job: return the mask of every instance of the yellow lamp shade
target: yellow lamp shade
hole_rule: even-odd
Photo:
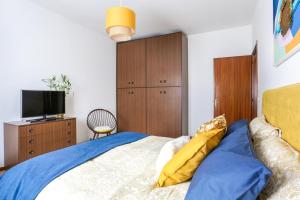
[[[109,35],[113,40],[118,41],[125,41],[130,40],[132,36],[135,32],[135,13],[131,9],[124,7],[113,7],[107,10],[106,21],[106,30]]]

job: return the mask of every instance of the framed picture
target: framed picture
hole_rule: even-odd
[[[273,13],[274,31],[274,62],[275,66],[278,66],[288,59],[289,57],[293,56],[296,52],[300,50],[300,0],[273,0],[273,9],[274,15]]]

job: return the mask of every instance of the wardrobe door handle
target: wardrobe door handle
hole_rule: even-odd
[[[162,92],[165,94],[166,94],[166,91]]]
[[[163,83],[162,79],[161,81],[160,79],[160,83]]]
[[[34,151],[30,151],[29,153],[30,155],[34,154]]]
[[[33,131],[33,129],[31,128],[27,131],[30,133],[34,132]]]
[[[69,145],[71,142],[71,140],[66,141],[68,142]]]
[[[34,140],[32,139],[27,142],[30,144],[32,144]]]
[[[168,81],[164,80],[164,84],[165,83]]]

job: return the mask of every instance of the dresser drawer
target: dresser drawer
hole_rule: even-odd
[[[74,120],[67,120],[64,122],[65,124],[64,136],[65,138],[76,137],[76,121]]]
[[[65,128],[66,126],[67,130],[74,130],[76,125],[76,121],[74,120],[67,120],[63,123],[65,123]]]
[[[42,143],[39,136],[35,135],[31,136],[25,137],[20,138],[19,145],[19,153],[20,157],[19,160],[22,161],[32,158],[39,155],[43,153],[42,150]]]
[[[23,126],[19,128],[20,133],[20,137],[26,137],[36,135],[39,131],[40,127],[37,125],[32,125],[28,126]]]

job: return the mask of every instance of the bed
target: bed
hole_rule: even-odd
[[[0,179],[0,199],[36,199],[40,200],[61,199],[70,199],[74,200],[81,199],[126,200],[147,200],[184,200],[188,195],[189,189],[191,185],[191,181],[167,187],[157,188],[154,187],[155,162],[163,145],[173,139],[162,137],[150,136],[143,134],[128,132],[113,135],[93,141],[88,142],[40,156],[20,164],[5,173]],[[268,122],[272,125],[282,129],[282,137],[288,143],[292,144],[295,149],[299,143],[295,142],[295,138],[299,138],[300,97],[294,93],[300,94],[300,85],[294,85],[288,87],[267,91],[264,96],[263,103],[263,111]],[[268,190],[259,198],[266,199],[279,199],[276,195],[272,197],[272,191]],[[258,151],[262,150],[261,146],[265,140],[255,140],[254,143]],[[264,149],[261,157],[268,167],[272,168],[267,158],[262,155],[267,155]],[[300,199],[300,189],[299,195],[295,194],[293,199]],[[293,124],[292,128],[285,123]],[[219,152],[217,148],[212,154]],[[241,199],[250,199],[245,196]],[[283,114],[288,112],[288,116]],[[199,199],[197,198],[187,198],[190,199]],[[220,181],[226,182],[226,179]]]

